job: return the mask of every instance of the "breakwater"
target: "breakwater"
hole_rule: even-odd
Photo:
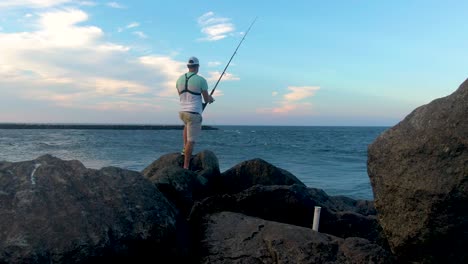
[[[183,130],[183,125],[140,125],[118,124],[43,124],[32,124],[10,123],[0,123],[0,129],[97,129],[120,130]],[[210,126],[203,125],[202,128],[204,130],[217,130],[217,128]]]

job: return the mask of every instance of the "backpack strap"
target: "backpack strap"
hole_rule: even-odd
[[[201,95],[201,93],[197,93],[189,90],[188,87],[188,82],[191,77],[197,74],[193,74],[188,77],[187,76],[187,72],[185,75],[185,86],[184,90],[180,91],[179,94],[180,96],[183,93],[187,92],[194,95]]]

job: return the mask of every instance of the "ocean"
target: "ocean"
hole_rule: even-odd
[[[205,149],[215,153],[219,161],[221,173],[241,162],[256,158],[260,158],[293,174],[310,187],[323,189],[328,195],[342,195],[357,199],[374,200],[367,172],[367,148],[387,127],[332,127],[268,126],[213,126],[217,130],[203,130],[200,140],[195,146],[194,154]],[[161,130],[83,129],[0,129],[0,160],[13,162],[31,160],[47,153],[65,160],[80,160],[86,167],[97,169],[107,166],[114,166],[131,170],[140,171],[164,154],[180,152],[182,148],[182,130],[165,129]]]

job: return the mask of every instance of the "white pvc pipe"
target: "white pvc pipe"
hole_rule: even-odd
[[[315,206],[314,216],[312,228],[314,231],[318,231],[319,226],[320,216],[321,207],[319,206]]]

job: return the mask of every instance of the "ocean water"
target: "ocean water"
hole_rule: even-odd
[[[205,149],[214,152],[219,160],[221,173],[243,161],[255,158],[260,158],[278,167],[288,170],[308,186],[323,189],[328,195],[343,195],[357,199],[373,200],[373,196],[367,172],[367,147],[388,127],[299,127],[277,126],[215,126],[219,130],[203,130],[200,140],[195,146],[194,154]],[[140,171],[164,154],[181,151],[182,145],[182,130],[134,130],[90,129],[0,129],[0,160],[13,162],[31,160],[45,154],[50,154],[65,160],[80,160],[86,167],[98,169],[107,166],[111,166]]]

